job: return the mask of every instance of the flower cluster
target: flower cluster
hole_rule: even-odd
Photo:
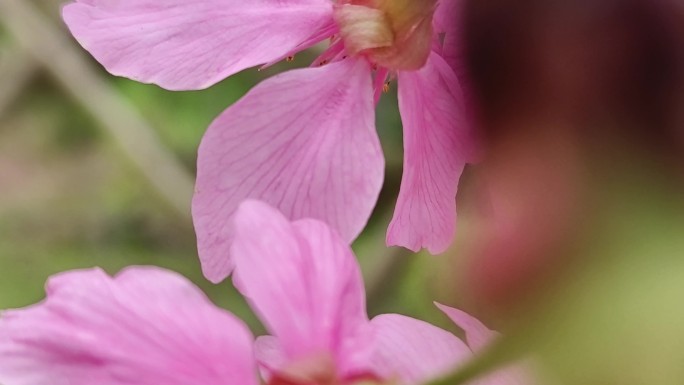
[[[404,138],[404,172],[395,212],[387,234],[387,244],[404,246],[415,251],[425,246],[432,253],[442,253],[451,243],[455,229],[455,202],[458,180],[472,149],[461,88],[459,84],[455,29],[456,0],[250,0],[247,5],[243,0],[78,0],[64,7],[63,17],[75,38],[111,73],[174,90],[202,89],[248,67],[277,62],[327,39],[331,46],[308,68],[286,72],[262,82],[222,114],[209,127],[199,148],[196,189],[192,210],[205,277],[215,282],[225,279],[235,266],[229,254],[234,233],[231,217],[244,199],[258,199],[274,206],[290,219],[315,218],[327,223],[351,243],[366,225],[383,183],[384,159],[375,128],[375,103],[389,79],[397,79]]]
[[[395,313],[368,318],[360,269],[349,245],[363,229],[376,202],[383,180],[384,160],[375,128],[375,105],[390,81],[397,80],[405,146],[404,173],[394,215],[387,234],[387,243],[439,253],[449,247],[455,230],[455,196],[460,175],[472,152],[462,91],[459,85],[454,16],[457,0],[76,0],[64,7],[63,17],[75,38],[111,73],[174,90],[202,89],[248,67],[271,64],[329,39],[329,47],[307,68],[290,71],[266,80],[225,111],[209,127],[199,149],[196,192],[191,205],[205,277],[217,283],[232,274],[233,282],[271,334],[254,339],[250,329],[231,313],[213,306],[197,288],[176,273],[153,267],[131,267],[112,278],[97,268],[54,275],[47,284],[47,300],[31,307],[4,312],[0,318],[0,383],[7,385],[187,385],[191,384],[290,385],[420,385],[466,363],[497,335],[460,309],[436,305],[466,333],[466,342],[431,324]],[[513,367],[477,379],[477,384],[500,385],[527,383],[525,373]]]
[[[475,319],[456,309],[437,305],[466,332],[467,344],[448,332],[419,320],[396,314],[384,314],[369,320],[365,308],[365,292],[357,262],[349,246],[323,222],[307,219],[290,222],[276,210],[261,202],[247,201],[240,206],[235,216],[236,233],[232,248],[236,266],[233,281],[272,334],[254,339],[248,328],[235,316],[212,305],[198,289],[177,274],[157,268],[129,268],[112,279],[99,269],[69,272],[52,277],[47,286],[48,297],[43,303],[24,309],[5,312],[0,319],[0,383],[7,385],[118,385],[259,384],[259,377],[269,385],[420,384],[466,362],[496,335]],[[480,380],[489,385],[509,385],[519,383],[522,373],[516,370],[505,370]]]

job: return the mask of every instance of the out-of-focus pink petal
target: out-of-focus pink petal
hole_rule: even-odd
[[[147,83],[154,83],[171,90],[201,89],[212,85],[238,71],[273,60],[291,51],[327,23],[332,23],[332,6],[329,0],[195,0],[77,0],[63,8],[63,18],[76,39],[111,73]]]
[[[232,267],[229,250],[233,235],[232,214],[242,201],[249,198],[262,200],[277,208],[289,219],[312,218],[322,220],[338,231],[346,242],[351,242],[364,227],[376,202],[383,180],[384,160],[375,128],[372,81],[368,64],[363,60],[348,59],[321,67],[290,71],[264,81],[222,114],[209,128],[199,148],[196,192],[193,201],[193,216],[204,273],[211,281],[220,281],[230,274]]]
[[[463,55],[463,46],[458,31],[454,31],[449,33],[445,34],[441,55],[450,66],[463,84],[468,84],[467,82],[468,78]]]
[[[438,34],[445,33],[456,21],[456,10],[464,0],[439,0],[434,14],[433,21],[434,32]]]
[[[353,372],[366,363],[372,342],[370,328],[365,308],[365,294],[359,268],[351,249],[335,232],[322,222],[310,219],[303,219],[291,223],[278,211],[262,202],[249,200],[241,204],[235,216],[236,233],[232,249],[240,289],[272,334],[278,338],[278,343],[290,363],[324,354],[331,354],[335,361],[337,369],[343,373]]]
[[[470,349],[454,335],[430,324],[413,318],[395,314],[386,314],[375,317],[371,322],[375,332],[376,349],[371,362],[376,373],[385,379],[398,379],[398,384],[405,385],[419,384],[437,377],[457,368],[461,364],[467,362],[472,356]]]
[[[0,321],[0,383],[11,385],[130,385],[257,384],[251,334],[242,322],[230,314],[213,306],[199,290],[186,280],[174,273],[155,268],[130,268],[114,278],[97,269],[64,273],[51,278],[47,286],[48,297],[44,302],[25,309],[4,312]]]
[[[439,55],[432,52],[425,67],[417,71],[399,72],[399,104],[404,130],[404,167],[401,187],[394,215],[388,230],[387,241],[389,245],[399,245],[415,251],[425,247],[434,255],[445,251],[452,241],[455,229],[456,215],[455,197],[459,178],[469,155],[470,145],[469,129],[465,120],[462,96],[458,80],[449,66]]]
[[[435,303],[438,308],[442,311],[459,327],[465,331],[467,344],[474,353],[482,351],[499,336],[499,333],[488,328],[480,321],[462,310]],[[516,363],[500,369],[478,381],[476,385],[533,385],[537,383],[534,377],[528,362]]]
[[[464,75],[463,66],[461,28],[461,11],[464,1],[460,0],[441,0],[435,12],[434,21],[434,28],[436,32],[443,35],[443,41],[441,55],[452,68],[459,77],[459,80],[463,80],[462,75]]]
[[[441,0],[436,11],[434,21],[435,30],[443,36],[441,45],[438,50],[439,54],[449,65],[453,70],[459,81],[464,97],[467,113],[471,115],[472,91],[469,74],[466,68],[464,53],[464,44],[462,18],[462,11],[465,1],[461,0]],[[472,121],[472,115],[467,118]]]
[[[470,348],[475,352],[479,351],[486,347],[489,343],[499,336],[499,333],[489,329],[477,319],[461,310],[436,303],[436,306],[443,312],[459,327],[466,333],[466,340]]]

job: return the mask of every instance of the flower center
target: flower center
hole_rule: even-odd
[[[437,0],[340,0],[335,6],[334,17],[348,53],[352,55],[362,54],[375,64],[393,70],[415,70],[421,68],[425,63],[430,51],[433,37],[432,20]]]
[[[335,364],[331,356],[325,353],[321,353],[296,360],[274,374],[269,380],[268,385],[394,385],[394,382],[390,382],[382,381],[372,374],[363,374],[341,377],[335,368]]]

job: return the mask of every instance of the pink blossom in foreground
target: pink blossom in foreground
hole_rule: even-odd
[[[203,268],[208,279],[218,282],[230,274],[235,264],[229,253],[234,236],[231,217],[244,199],[257,199],[275,206],[290,219],[315,218],[330,224],[349,243],[362,231],[376,202],[383,181],[384,160],[375,128],[374,106],[387,80],[397,79],[404,138],[404,173],[395,212],[387,233],[387,244],[403,246],[415,251],[424,247],[434,254],[443,252],[453,240],[456,217],[455,197],[458,181],[470,151],[461,87],[456,74],[460,72],[456,40],[456,0],[208,0],[78,0],[64,7],[63,17],[75,38],[112,73],[173,90],[202,89],[248,67],[273,63],[330,38],[331,46],[308,68],[286,72],[262,82],[222,114],[210,126],[199,149],[196,191],[192,209]]]
[[[157,268],[127,268],[112,279],[99,269],[66,272],[52,277],[47,284],[47,299],[43,302],[24,309],[3,312],[0,319],[0,382],[4,385],[186,385],[190,384],[219,385],[228,384],[257,385],[254,368],[253,339],[247,327],[231,314],[214,306],[199,289],[177,274]]]
[[[177,274],[157,268],[129,268],[112,278],[97,269],[63,273],[51,278],[47,286],[47,300],[32,307],[4,312],[0,320],[0,383],[7,385],[166,385],[213,384],[258,385],[260,375],[270,385],[420,384],[464,363],[491,338],[491,332],[471,317],[455,309],[441,307],[467,333],[468,345],[450,333],[419,320],[395,314],[384,314],[369,320],[365,308],[365,293],[357,262],[348,245],[321,221],[306,219],[290,222],[278,212],[262,203],[248,201],[239,208],[235,218],[237,231],[233,249],[237,267],[234,281],[272,335],[259,337],[255,342],[244,324],[231,314],[212,305],[198,289]],[[504,385],[523,384],[517,374],[503,371],[479,380],[477,384]]]

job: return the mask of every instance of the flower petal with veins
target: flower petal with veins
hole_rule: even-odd
[[[446,62],[433,51],[424,67],[417,71],[399,72],[399,104],[404,131],[404,168],[400,191],[394,215],[387,232],[387,244],[399,245],[415,251],[425,246],[433,254],[442,253],[451,243],[455,232],[456,212],[455,200],[459,178],[471,150],[469,135],[463,109],[463,98],[456,76]]]
[[[329,354],[334,359],[333,366],[340,374],[357,372],[365,364],[372,342],[365,306],[365,292],[358,264],[349,246],[331,229],[320,221],[307,219],[290,222],[280,213],[262,202],[247,200],[239,208],[235,216],[236,233],[232,251],[236,266],[234,277],[239,280],[238,287],[270,331],[278,340],[265,340],[258,351],[267,360],[266,364],[278,365],[284,362],[303,367],[311,360],[318,361]],[[289,370],[280,366],[279,370]]]
[[[52,277],[47,284],[47,300],[28,308],[4,312],[0,320],[0,383],[11,385],[176,385],[199,384],[209,385],[234,384],[257,385],[251,334],[245,325],[231,314],[212,305],[202,292],[181,276],[158,268],[129,268],[112,279],[99,269],[67,272]]]
[[[289,219],[312,218],[324,221],[336,230],[346,242],[351,242],[363,229],[376,202],[383,180],[384,160],[375,128],[375,120],[372,81],[368,64],[362,60],[347,59],[321,67],[296,70],[277,75],[261,83],[214,121],[203,138],[198,155],[198,173],[192,209],[200,256],[206,277],[215,282],[224,279],[233,269],[230,253],[233,232],[232,215],[244,199],[258,199],[273,205]]]
[[[145,83],[153,83],[170,90],[186,90],[206,88],[241,70],[277,59],[296,48],[325,25],[332,23],[332,4],[327,0],[251,0],[247,3],[241,0],[78,0],[63,7],[63,18],[75,38],[112,74],[126,77]]]
[[[457,365],[467,362],[472,356],[470,349],[454,335],[444,330],[423,321],[397,314],[383,314],[372,319],[371,323],[375,331],[377,344],[376,350],[371,362],[377,374],[387,379],[397,379],[399,385],[410,385],[423,383],[455,369]]]

